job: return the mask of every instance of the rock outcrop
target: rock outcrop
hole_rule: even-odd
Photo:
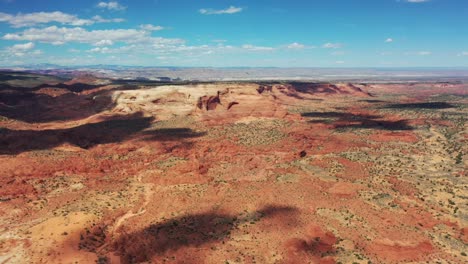
[[[218,91],[216,96],[203,96],[198,99],[197,106],[200,110],[204,109],[207,111],[214,110],[218,107],[217,106],[221,104],[220,96],[220,92]]]

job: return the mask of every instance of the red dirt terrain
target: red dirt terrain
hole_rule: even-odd
[[[85,74],[70,81],[48,83],[32,88],[1,86],[0,96],[0,263],[467,263],[467,159],[467,86],[461,83],[387,84],[303,83],[213,83],[157,86],[113,84]]]

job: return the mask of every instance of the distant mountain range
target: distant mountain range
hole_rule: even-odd
[[[216,68],[212,67],[157,67],[135,66],[111,65],[67,66],[63,66],[52,64],[36,64],[17,67],[2,67],[6,70],[24,71],[54,75],[74,75],[78,73],[89,73],[99,77],[115,79],[175,80],[204,81],[230,81],[281,80],[346,81],[425,81],[468,81],[468,68],[277,68],[273,67],[265,68],[243,67]]]

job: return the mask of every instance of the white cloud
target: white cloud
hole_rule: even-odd
[[[148,31],[159,31],[164,29],[165,28],[161,26],[157,26],[150,24],[142,24],[144,25],[140,25],[140,29]]]
[[[321,46],[324,48],[328,48],[337,49],[342,47],[342,44],[340,43],[326,43]]]
[[[41,55],[44,53],[40,50],[34,50],[34,51],[30,53],[33,55]]]
[[[33,49],[35,46],[36,45],[32,42],[27,42],[29,43],[19,44],[13,45],[13,46],[9,48],[9,50],[16,51],[25,51]]]
[[[405,55],[418,56],[427,56],[432,55],[432,52],[431,51],[427,51],[421,50],[423,51],[410,51],[402,53]]]
[[[109,2],[99,2],[97,6],[97,7],[110,10],[116,10],[116,11],[120,10],[124,10],[128,7],[122,5],[119,3],[115,1],[111,1]]]
[[[335,61],[336,64],[345,64],[345,62],[343,61]]]
[[[177,54],[182,54],[186,57],[199,57],[209,55],[216,53],[224,52],[229,51],[235,52],[243,49],[230,46],[218,46],[220,45],[212,46],[207,45],[193,46],[187,46],[183,44],[157,43],[138,43],[126,46],[122,46],[117,48],[103,47],[97,47],[86,51],[90,53],[115,54],[127,55],[131,54],[134,55],[138,54],[153,55],[160,57],[171,57]]]
[[[462,52],[457,55],[458,56],[468,56],[468,51],[464,51]]]
[[[286,47],[289,49],[304,49],[306,46],[302,44],[295,42],[290,44]]]
[[[17,57],[32,56],[34,57],[42,54],[42,50],[33,50],[35,46],[36,45],[32,42],[27,42],[29,43],[20,44],[16,44],[3,50],[0,50],[0,55],[2,55],[8,57]]]
[[[421,51],[417,52],[417,55],[423,56],[427,56],[432,54],[432,52],[428,51]]]
[[[387,38],[385,41],[385,43],[390,43],[394,41],[392,38]]]
[[[86,52],[97,53],[110,53],[110,49],[107,47],[98,47],[91,49]]]
[[[109,40],[105,39],[107,40],[102,40],[95,43],[93,44],[96,46],[111,46],[115,43],[111,40]]]
[[[123,22],[126,20],[121,18],[105,19],[98,15],[97,15],[93,17],[92,20],[98,23],[118,23]]]
[[[206,9],[201,9],[198,11],[202,14],[207,15],[212,15],[229,14],[233,14],[241,12],[243,9],[243,8],[232,6],[228,7],[228,8],[220,10],[210,9],[212,8]]]
[[[76,16],[57,11],[55,12],[39,12],[33,13],[12,15],[5,13],[0,13],[0,22],[6,22],[15,27],[23,27],[49,23],[54,22],[62,24],[77,26],[91,25],[95,21],[87,19],[81,19]]]
[[[41,12],[12,15],[10,14],[0,12],[0,22],[5,22],[16,28],[32,26],[51,23],[58,23],[63,25],[80,26],[87,26],[96,23],[123,22],[125,20],[120,18],[110,19],[105,19],[99,16],[95,16],[90,19],[82,19],[74,15],[65,13],[58,11],[53,12]]]
[[[246,44],[242,46],[242,50],[243,49],[251,51],[271,51],[275,49],[276,48],[270,47],[260,46],[256,46],[248,44]]]
[[[51,26],[46,28],[32,28],[16,33],[8,33],[1,38],[5,40],[28,41],[36,41],[55,45],[59,45],[71,42],[86,43],[94,45],[102,45],[108,43],[124,42],[125,43],[146,43],[153,44],[157,43],[172,44],[179,44],[185,42],[180,39],[171,39],[152,37],[150,36],[149,32],[143,30],[129,29],[96,30],[89,31],[80,27],[69,28],[63,27]]]

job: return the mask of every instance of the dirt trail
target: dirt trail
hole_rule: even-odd
[[[150,199],[154,192],[153,187],[152,189],[152,184],[145,184],[144,186],[143,184],[145,190],[144,197],[144,202],[142,206],[135,212],[134,213],[134,209],[132,209],[122,216],[116,220],[115,224],[114,225],[111,230],[111,234],[114,234],[117,229],[127,220],[133,217],[141,215],[145,213],[146,212],[146,208],[151,199]]]
[[[142,176],[140,174],[135,180],[139,183],[133,188],[144,187],[144,200],[141,206],[137,208],[133,208],[120,217],[116,219],[115,223],[109,228],[108,237],[107,241],[96,251],[100,252],[105,249],[114,238],[118,231],[121,226],[129,219],[138,216],[142,215],[146,212],[146,208],[151,200],[152,195],[155,193],[154,187],[155,188],[154,184],[141,184],[142,180]]]

